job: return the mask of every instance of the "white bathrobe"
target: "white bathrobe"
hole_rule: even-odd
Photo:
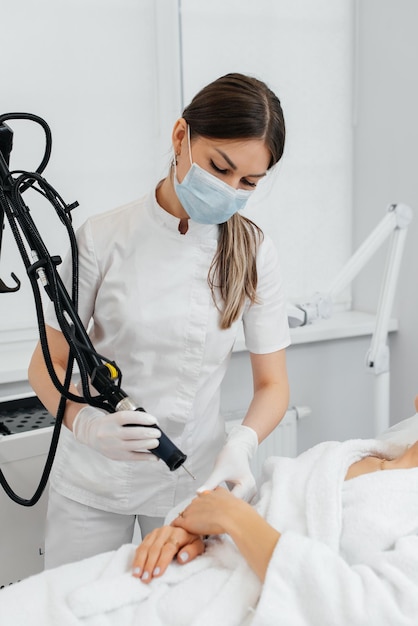
[[[260,583],[228,538],[212,540],[205,554],[183,567],[174,562],[162,577],[146,585],[132,577],[130,571],[135,546],[127,545],[115,552],[107,553],[31,577],[0,592],[0,625],[5,626],[121,626],[149,624],[156,626],[252,625],[257,626],[401,626],[418,625],[418,469],[379,471],[344,481],[347,468],[365,455],[381,452],[396,456],[401,445],[385,441],[359,441],[321,443],[295,459],[272,458],[266,461],[264,482],[256,508],[282,535],[271,558],[264,586]]]

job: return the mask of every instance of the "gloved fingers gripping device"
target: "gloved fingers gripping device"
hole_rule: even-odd
[[[9,223],[28,275],[34,296],[41,345],[48,372],[61,397],[49,453],[39,485],[32,499],[23,499],[16,495],[0,471],[0,482],[8,495],[16,502],[24,506],[32,506],[39,500],[48,480],[58,442],[60,429],[67,400],[97,407],[110,413],[122,410],[144,411],[121,389],[122,374],[116,363],[97,353],[78,315],[78,254],[76,238],[72,225],[71,211],[78,206],[78,201],[68,205],[41,175],[49,160],[51,152],[51,132],[47,123],[40,117],[26,113],[0,114],[0,250],[5,215]],[[58,273],[57,266],[62,262],[60,257],[50,255],[23,199],[23,193],[29,189],[36,191],[52,204],[69,237],[72,259],[72,284],[70,297]],[[10,120],[27,120],[39,124],[45,132],[45,151],[41,163],[35,172],[9,171],[9,161],[13,139],[13,131],[5,122]],[[53,304],[60,328],[69,346],[70,353],[64,383],[60,381],[55,373],[48,346],[39,281]],[[187,457],[162,431],[158,447],[149,451],[165,462],[171,471],[182,467],[192,476],[183,464]],[[74,361],[78,364],[83,397],[77,396],[69,391]],[[16,285],[9,287],[0,279],[0,293],[16,292],[21,284],[16,275],[11,273]],[[91,395],[90,385],[97,391],[97,395]]]

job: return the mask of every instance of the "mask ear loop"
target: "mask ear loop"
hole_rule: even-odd
[[[190,126],[191,125],[187,124],[187,129],[188,145],[189,157],[191,165],[193,165],[193,162],[191,150],[191,131]]]
[[[181,218],[179,221],[178,230],[181,235],[185,235],[187,233],[189,225],[189,217],[185,218]],[[172,166],[173,164],[173,168],[174,186],[176,181],[178,182],[177,173],[177,159],[178,155],[174,150],[174,156]],[[189,153],[189,157],[191,164],[193,164],[191,152],[190,135],[190,125],[187,124],[188,147]]]
[[[191,125],[187,124],[187,132],[188,148],[189,158],[191,166],[193,165],[192,153],[191,152],[191,133],[190,126]],[[174,175],[177,181],[177,165],[178,161],[177,156],[178,158],[179,153],[176,153],[173,147],[174,154],[172,162],[172,166],[174,170]]]

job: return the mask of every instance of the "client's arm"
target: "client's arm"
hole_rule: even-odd
[[[263,581],[271,556],[281,535],[273,528],[248,504],[232,495],[228,490],[219,487],[212,491],[206,491],[198,495],[170,525],[152,531],[137,548],[133,566],[133,575],[145,582],[163,574],[175,556],[180,564],[190,561],[204,551],[203,535],[229,534],[242,554],[259,578]]]
[[[181,528],[191,533],[206,534],[221,534],[226,533],[230,535],[239,550],[259,578],[263,581],[273,552],[281,534],[271,526],[247,503],[231,494],[228,490],[219,487],[213,491],[207,491],[198,495],[178,518],[172,522],[172,526]]]

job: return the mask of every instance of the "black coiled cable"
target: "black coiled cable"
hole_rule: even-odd
[[[97,353],[77,313],[78,297],[78,252],[76,238],[72,226],[70,210],[79,204],[66,205],[55,189],[40,175],[48,162],[51,151],[51,133],[46,122],[37,116],[25,113],[13,113],[0,116],[0,126],[8,119],[26,119],[40,124],[44,130],[46,141],[45,153],[40,165],[35,172],[9,171],[8,166],[0,150],[0,230],[5,214],[9,222],[28,274],[33,291],[41,345],[46,368],[53,383],[61,396],[50,448],[40,483],[33,497],[29,499],[24,499],[15,494],[0,470],[0,483],[13,501],[24,506],[32,506],[38,501],[47,483],[58,443],[59,434],[67,400],[91,405],[112,413],[125,402],[130,410],[145,411],[133,402],[121,388],[122,374],[117,364]],[[55,267],[62,261],[58,256],[51,257],[31,217],[29,209],[23,199],[23,193],[29,188],[41,194],[54,208],[59,218],[66,228],[70,240],[72,261],[72,282],[71,297],[67,292]],[[43,282],[46,293],[54,304],[55,312],[60,329],[69,346],[69,358],[63,384],[58,378],[54,369],[48,345],[41,295],[39,290],[38,279]],[[183,464],[187,457],[161,430],[158,447],[149,451],[165,462],[171,472]],[[74,359],[78,364],[83,397],[75,395],[69,391]],[[25,238],[33,257],[29,258],[22,238]],[[98,394],[91,396],[90,381]]]
[[[41,162],[35,172],[16,171],[7,173],[0,182],[0,206],[9,223],[28,275],[32,287],[39,330],[40,343],[49,376],[61,395],[49,451],[39,484],[33,496],[28,499],[18,496],[9,485],[2,471],[0,469],[0,483],[9,497],[18,504],[29,507],[35,505],[40,498],[47,484],[55,455],[67,399],[75,402],[91,404],[109,410],[109,405],[105,397],[100,394],[92,398],[89,385],[89,371],[85,363],[90,348],[81,344],[77,339],[72,325],[65,316],[66,309],[62,302],[63,288],[55,268],[60,261],[59,257],[51,257],[31,217],[29,209],[23,199],[23,193],[29,188],[41,194],[54,208],[56,213],[66,229],[70,242],[72,265],[71,311],[77,313],[78,301],[78,254],[76,238],[72,225],[70,212],[78,203],[68,206],[56,191],[41,175],[50,158],[52,142],[51,132],[47,123],[41,118],[35,115],[24,113],[8,113],[0,116],[0,124],[8,120],[29,120],[41,125],[45,133],[45,151]],[[38,282],[39,272],[45,272],[46,282],[45,290],[54,304],[57,320],[70,348],[69,358],[64,383],[59,380],[55,372],[48,345],[42,300]],[[74,360],[78,363],[82,389],[84,397],[74,395],[69,390]],[[97,354],[91,345],[90,355],[98,365],[107,359]],[[30,259],[23,239],[26,239],[30,249],[36,253],[37,259]],[[3,158],[3,173],[6,166]]]

